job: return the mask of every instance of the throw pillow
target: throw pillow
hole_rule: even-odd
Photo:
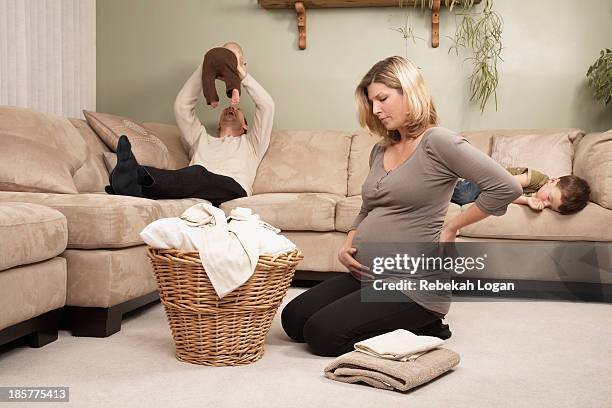
[[[574,164],[574,174],[586,180],[589,184],[591,188],[591,200],[605,208],[612,209],[612,129],[604,133],[594,133],[586,135],[577,146]]]
[[[67,118],[47,114],[27,108],[12,106],[0,106],[0,127],[3,135],[23,138],[28,140],[55,148],[70,155],[78,162],[77,169],[81,167],[88,158],[90,153],[87,144],[78,131]]]
[[[116,165],[117,161],[117,157],[116,153],[110,152],[104,152],[103,155],[105,164],[109,174],[112,172]]]
[[[121,116],[84,110],[83,112],[87,121],[105,144],[114,152],[116,151],[118,140],[121,135],[126,135],[130,141],[132,147],[132,151],[139,164],[164,169],[169,168],[170,158],[169,151],[162,141],[141,123]]]
[[[73,175],[82,163],[73,156],[60,149],[17,136],[7,135],[3,131],[0,135],[0,191],[61,193],[74,194],[78,193],[73,180]]]
[[[572,141],[568,133],[562,132],[551,134],[531,134],[511,136],[494,135],[492,139],[492,148],[491,157],[504,167],[527,167],[538,170],[551,177],[557,177],[572,174],[572,160],[574,153]]]
[[[269,147],[258,169],[253,186],[253,194],[307,192],[328,193],[345,196],[347,192],[348,160],[351,142],[351,133],[336,131],[276,131],[272,133]]]

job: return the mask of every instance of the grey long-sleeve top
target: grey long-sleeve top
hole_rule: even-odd
[[[372,150],[370,157],[370,171],[362,187],[362,207],[351,228],[356,230],[352,246],[358,249],[355,258],[368,267],[371,259],[361,259],[369,251],[359,249],[370,244],[378,245],[386,243],[427,243],[438,242],[452,193],[459,177],[474,181],[481,188],[481,193],[475,203],[486,214],[499,216],[505,213],[508,205],[522,194],[522,187],[505,169],[488,156],[473,146],[459,134],[441,127],[434,127],[427,130],[412,155],[396,169],[388,173],[383,169],[384,148],[377,144]],[[439,313],[446,314],[447,308],[437,308]],[[413,299],[427,308],[427,303]],[[428,307],[434,311],[437,307]]]

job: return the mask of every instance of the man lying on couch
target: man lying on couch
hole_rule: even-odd
[[[166,170],[145,166],[140,166],[132,154],[130,142],[126,136],[120,137],[117,148],[117,164],[110,176],[110,186],[105,187],[108,193],[158,199],[173,199],[194,197],[208,200],[217,207],[223,202],[250,195],[257,169],[269,145],[274,113],[274,103],[271,97],[257,81],[247,73],[244,63],[238,63],[238,71],[244,87],[256,106],[255,118],[250,129],[241,109],[231,107],[225,108],[221,113],[219,120],[219,137],[214,137],[209,134],[196,115],[195,109],[202,93],[202,62],[178,93],[174,106],[175,118],[185,143],[189,146],[190,166],[176,170]]]

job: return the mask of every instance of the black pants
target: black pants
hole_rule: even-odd
[[[315,353],[322,356],[338,356],[353,350],[354,343],[398,329],[412,330],[423,327],[441,318],[407,298],[405,302],[388,302],[373,303],[361,301],[362,291],[374,289],[367,286],[362,287],[360,282],[349,273],[327,280],[308,290],[294,299],[283,309],[281,318],[283,327],[288,336],[299,342],[307,342]]]
[[[176,170],[166,170],[143,166],[149,178],[142,186],[142,193],[145,198],[160,199],[199,198],[209,200],[214,206],[218,206],[223,202],[246,196],[247,194],[241,186],[231,177],[216,174],[209,171],[204,167],[199,165],[195,165]]]

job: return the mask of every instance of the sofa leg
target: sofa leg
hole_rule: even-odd
[[[27,341],[30,347],[39,348],[58,339],[58,331],[61,314],[61,310],[57,309],[38,317],[38,324],[37,331],[28,335]]]
[[[73,336],[82,337],[107,337],[119,331],[121,327],[122,313],[112,308],[74,307],[68,305],[64,310],[61,327],[70,330]]]
[[[133,310],[155,301],[159,299],[158,292],[153,292],[108,308],[66,306],[63,311],[61,325],[60,327],[71,331],[73,336],[82,337],[107,337],[120,331],[123,315]]]
[[[58,331],[61,313],[61,309],[56,309],[10,327],[0,330],[0,346],[16,340],[21,344],[26,344],[32,347],[38,348],[57,340],[58,336]]]

